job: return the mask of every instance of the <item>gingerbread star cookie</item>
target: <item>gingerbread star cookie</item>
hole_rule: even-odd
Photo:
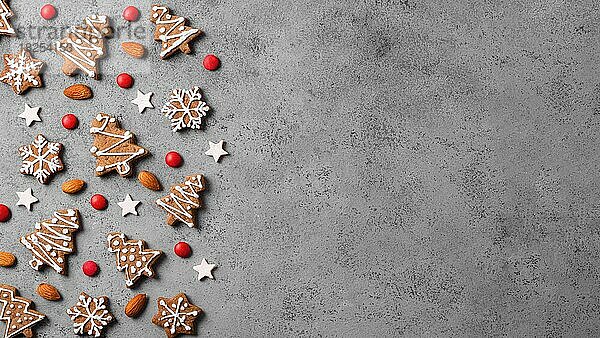
[[[142,240],[130,240],[122,233],[118,232],[108,233],[107,239],[108,251],[115,253],[116,259],[117,270],[125,272],[126,286],[130,288],[144,275],[148,277],[153,277],[155,273],[152,268],[163,252],[159,250],[145,249],[146,243]]]
[[[158,305],[158,312],[152,317],[152,323],[163,328],[168,338],[173,338],[180,334],[186,334],[190,335],[195,333],[195,323],[198,317],[202,312],[201,308],[190,303],[187,297],[184,293],[180,293],[171,298],[159,297],[157,301]]]
[[[13,16],[13,13],[9,6],[7,5],[5,0],[0,0],[0,34],[4,35],[13,36],[15,35],[15,31],[12,25],[8,19]]]
[[[113,117],[103,113],[99,113],[92,121],[92,125],[89,132],[95,137],[93,145],[89,150],[97,159],[96,176],[102,176],[112,171],[116,171],[123,177],[130,176],[133,172],[131,166],[131,162],[149,154],[147,150],[139,146],[135,142],[135,135],[130,131],[121,128],[117,120]]]
[[[184,182],[180,184],[172,186],[170,189],[170,194],[161,198],[156,200],[156,204],[162,208],[167,212],[167,224],[172,226],[178,221],[182,222],[190,227],[194,227],[195,209],[201,208],[202,202],[200,198],[199,193],[206,189],[203,175],[197,174],[198,175],[187,176]]]
[[[80,228],[79,212],[75,209],[57,210],[51,218],[35,224],[35,231],[21,237],[20,242],[33,253],[33,258],[28,263],[33,269],[38,270],[41,266],[46,265],[51,267],[60,274],[66,274],[66,256],[74,252],[75,248],[74,239],[74,233]]]
[[[73,326],[75,334],[99,337],[107,325],[115,319],[108,309],[108,297],[104,296],[98,297],[92,297],[83,292],[82,291],[77,303],[66,311],[69,316],[74,323]]]
[[[64,74],[71,76],[75,75],[79,71],[95,79],[99,79],[97,60],[105,56],[106,52],[106,44],[104,38],[112,35],[112,29],[108,17],[104,15],[92,15],[87,17],[83,20],[83,24],[71,28],[66,37],[59,41],[55,42],[53,48],[56,53],[64,59],[62,70]]]
[[[32,87],[40,87],[43,85],[40,73],[44,65],[43,61],[33,58],[28,50],[23,48],[14,54],[4,54],[4,68],[0,75],[0,81],[10,85],[15,93],[20,95]]]
[[[5,284],[0,284],[0,321],[5,321],[5,327],[4,338],[10,338],[15,337],[21,334],[27,337],[33,337],[33,326],[44,319],[45,315],[37,311],[32,309],[33,305],[31,300],[18,296],[18,292],[15,287]]]
[[[48,182],[54,174],[63,170],[64,168],[60,155],[62,148],[62,144],[55,142],[49,142],[44,136],[40,134],[34,140],[31,144],[22,146],[18,150],[22,160],[22,165],[20,169],[20,172],[25,175],[33,175],[41,184],[47,184]]]
[[[161,46],[160,59],[166,59],[178,51],[188,54],[192,52],[188,44],[201,35],[202,31],[199,29],[187,26],[185,18],[170,14],[170,9],[162,5],[152,5],[151,12],[150,21],[156,25],[156,29],[154,33],[154,40],[161,42]]]

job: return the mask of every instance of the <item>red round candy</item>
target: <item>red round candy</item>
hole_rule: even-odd
[[[75,129],[78,125],[78,118],[73,114],[67,114],[63,116],[61,122],[64,128],[69,129]]]
[[[82,266],[82,270],[85,275],[91,277],[95,276],[98,273],[99,269],[98,265],[94,261],[88,260],[90,261],[86,261]]]
[[[40,11],[40,15],[43,16],[41,17],[47,20],[53,19],[56,15],[56,10],[54,6],[50,4],[47,4],[43,6]]]
[[[185,258],[186,258],[190,257],[192,252],[191,248],[188,243],[184,242],[178,242],[174,247],[174,253],[180,257]]]
[[[90,202],[93,208],[97,210],[102,210],[106,209],[108,205],[108,201],[107,200],[103,195],[99,194],[96,194],[91,197]]]
[[[126,73],[122,73],[118,75],[116,81],[119,87],[124,88],[130,88],[134,85],[133,84],[134,81],[132,76]]]
[[[213,54],[209,54],[207,55],[206,55],[203,61],[203,65],[206,70],[212,71],[217,70],[220,66],[220,61],[218,57]]]
[[[129,6],[125,8],[122,15],[125,20],[130,21],[136,21],[139,17],[140,14],[138,9],[136,7],[132,6]]]
[[[180,167],[183,163],[183,159],[179,153],[174,151],[171,151],[166,154],[165,159],[166,164],[171,167],[175,168]]]
[[[4,204],[0,204],[0,222],[4,222],[8,221],[11,217],[11,212],[9,208],[5,205]]]

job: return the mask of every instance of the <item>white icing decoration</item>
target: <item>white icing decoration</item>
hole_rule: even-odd
[[[23,161],[20,171],[23,174],[33,175],[40,183],[44,183],[48,180],[49,176],[63,169],[63,165],[59,156],[62,146],[60,143],[50,142],[42,135],[38,135],[34,140],[32,144],[26,145],[19,148],[19,152]],[[27,160],[32,156],[33,160]],[[45,146],[47,149],[43,152]]]
[[[117,264],[117,270],[125,272],[126,287],[131,287],[142,275],[151,276],[153,275],[152,271],[150,267],[154,262],[163,253],[157,250],[145,249],[143,241],[139,240],[127,240],[123,233],[110,233],[107,237],[107,241],[109,244],[108,251],[116,254]],[[141,259],[144,263],[140,262],[140,260],[136,260],[134,253],[139,253]]]
[[[6,338],[11,338],[17,336],[27,329],[34,325],[45,318],[45,315],[32,312],[29,308],[31,302],[22,297],[16,296],[15,291],[9,288],[0,287],[0,295],[2,296],[0,299],[0,321],[6,321],[6,326],[4,336]],[[18,309],[22,309],[23,314],[26,315],[23,319],[30,322],[17,330],[10,333],[11,329],[14,330],[19,326],[12,324],[11,311],[7,309],[15,309],[15,302]],[[22,318],[15,321],[19,324],[23,323]],[[21,313],[16,313],[15,317],[21,317]]]
[[[95,44],[109,31],[102,26],[108,25],[107,16],[100,16],[92,15],[84,19],[85,24],[80,27],[72,27],[69,32],[76,36],[75,42],[68,36],[66,44],[59,41],[55,42],[55,48],[56,52],[73,63],[90,77],[95,77],[95,72],[87,67],[96,68],[96,62],[92,56],[94,51],[99,57],[104,54],[102,47]],[[85,30],[88,26],[92,31]]]
[[[189,90],[176,89],[172,91],[168,102],[162,107],[161,111],[166,117],[170,119],[171,127],[173,132],[180,130],[184,128],[199,129],[201,128],[202,118],[205,117],[210,109],[206,102],[202,101],[202,96],[200,88],[196,86]],[[186,98],[189,103],[185,104]]]
[[[161,58],[165,56],[175,49],[179,48],[179,46],[186,42],[189,37],[199,32],[199,29],[189,27],[188,31],[183,31],[179,29],[180,33],[170,34],[182,25],[183,25],[182,29],[188,28],[184,26],[186,20],[183,16],[173,20],[168,13],[169,9],[163,6],[153,6],[152,9],[156,25],[171,25],[170,29],[164,33],[164,30],[160,31],[164,35],[160,35],[160,39],[165,42],[176,39],[171,45],[172,46],[166,48],[167,44],[163,44],[164,48],[160,54]]]
[[[165,300],[160,300],[159,304],[167,311],[162,311],[162,317],[159,318],[160,321],[166,320],[164,327],[170,327],[170,333],[174,334],[177,328],[178,327],[183,326],[185,330],[191,330],[192,328],[188,325],[185,322],[187,316],[195,316],[199,315],[197,310],[186,312],[186,308],[190,305],[183,302],[183,298],[179,297],[176,304],[172,304],[173,310],[171,307],[167,306]]]
[[[166,202],[171,199],[175,202],[176,206],[174,207],[166,203],[161,199],[157,199],[156,203],[176,218],[190,227],[194,227],[193,221],[188,221],[188,219],[192,219],[192,215],[187,207],[192,205],[195,209],[201,205],[193,201],[192,198],[198,199],[199,197],[198,191],[205,189],[202,184],[201,175],[197,175],[194,180],[186,180],[184,183],[185,187],[175,186],[175,188],[179,194],[179,195],[172,192],[168,195],[170,197],[164,198]],[[186,207],[182,204],[188,205]]]
[[[12,17],[13,14],[11,10],[6,4],[3,0],[1,1],[0,2],[0,28],[1,26],[0,33],[3,34],[8,34],[10,35],[15,34],[15,31],[8,19],[8,18]]]
[[[11,85],[15,87],[17,93],[21,93],[23,84],[26,82],[31,83],[31,86],[38,87],[41,85],[38,79],[38,74],[45,62],[33,59],[25,49],[21,49],[16,55],[6,54],[4,56],[5,63],[9,70],[4,76],[0,77],[0,81],[9,81]]]
[[[73,321],[80,317],[86,318],[83,322],[73,324],[75,334],[100,336],[105,326],[114,319],[108,310],[104,301],[104,297],[96,298],[83,294],[79,296],[79,300],[74,307],[67,309],[67,313]],[[94,310],[91,310],[90,304],[94,303]],[[85,328],[89,323],[89,329],[85,332]]]
[[[71,217],[77,213],[74,209],[69,209],[63,214],[54,211],[54,217],[61,221],[49,223],[45,221],[41,223],[37,223],[35,228],[39,230],[20,238],[21,243],[32,252],[33,258],[29,262],[30,266],[36,270],[39,270],[39,267],[45,264],[50,266],[60,274],[63,270],[59,263],[62,263],[62,258],[56,261],[52,258],[56,256],[58,252],[72,253],[72,249],[68,247],[73,240],[72,233],[79,229],[79,225],[71,221]],[[43,229],[47,230],[47,232],[40,231]]]
[[[100,172],[111,168],[116,167],[117,172],[121,175],[126,176],[130,173],[131,169],[129,162],[139,156],[145,154],[146,150],[140,147],[136,152],[112,152],[110,151],[118,147],[122,144],[132,139],[133,135],[130,131],[125,131],[124,135],[120,135],[107,132],[105,130],[109,122],[115,122],[116,120],[104,114],[99,114],[95,117],[97,121],[102,121],[102,126],[98,128],[94,127],[90,128],[90,133],[103,135],[118,139],[117,142],[103,149],[97,149],[97,147],[92,147],[90,150],[97,156],[130,156],[122,161],[115,162],[105,166],[97,166],[96,171]]]

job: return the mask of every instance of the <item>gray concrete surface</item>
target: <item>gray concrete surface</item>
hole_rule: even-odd
[[[102,62],[103,79],[69,78],[59,73],[61,59],[50,51],[34,51],[35,56],[47,61],[44,87],[17,98],[7,85],[0,86],[2,152],[0,201],[11,206],[14,218],[1,226],[0,249],[17,253],[17,267],[0,270],[0,281],[13,284],[49,318],[37,331],[41,337],[71,336],[72,330],[65,309],[74,303],[79,292],[109,296],[118,322],[107,330],[108,337],[162,337],[162,330],[149,322],[156,309],[155,298],[183,291],[207,313],[197,325],[200,336],[599,336],[600,181],[598,144],[600,137],[599,65],[600,8],[596,2],[546,1],[238,1],[166,2],[207,34],[194,44],[195,54],[158,61],[158,47],[150,38],[154,26],[145,18],[129,26],[119,17],[125,5],[138,5],[147,17],[150,3],[133,0],[127,3],[81,0],[76,7],[67,1],[55,1],[60,16],[48,23],[37,15],[41,3],[10,1],[18,28],[41,27],[39,34],[0,38],[0,52],[13,52],[23,43],[49,43],[49,27],[77,24],[85,14],[108,14],[122,33],[109,41],[110,57]],[[94,161],[88,150],[93,138],[87,133],[90,120],[99,111],[115,114],[153,155],[136,167],[156,172],[165,186],[178,182],[188,173],[203,172],[210,183],[196,229],[165,226],[165,214],[151,203],[162,194],[147,191],[132,179],[93,177]],[[28,267],[29,252],[17,241],[37,221],[64,207],[78,207],[84,216],[83,230],[77,236],[78,253],[69,258],[69,274],[65,278],[50,270],[37,272]],[[152,102],[160,108],[172,88],[201,85],[213,109],[205,130],[173,134],[157,108],[140,115],[130,103],[137,89],[156,92]],[[117,229],[167,253],[157,267],[158,279],[142,281],[136,290],[128,290],[104,245],[104,234]],[[19,173],[18,145],[29,143],[38,132],[64,144],[67,169],[46,187]],[[146,292],[153,300],[140,319],[127,319],[121,309],[136,292]],[[78,81],[92,85],[95,99],[76,103],[62,96],[63,88]],[[140,40],[150,49],[147,59],[133,60],[118,50],[120,41]],[[37,284],[44,281],[58,286],[65,300],[50,304],[33,293]],[[219,265],[214,280],[197,282],[192,267],[204,258]],[[204,154],[209,140],[225,139],[230,155],[217,164]],[[42,121],[29,128],[17,116],[25,103],[42,106]],[[127,192],[142,202],[138,216],[121,217],[117,204]],[[40,201],[31,212],[14,206],[16,194],[30,186]],[[61,194],[60,183],[71,178],[84,178],[89,188],[79,196]],[[218,54],[224,64],[219,72],[204,72],[200,63],[206,52]],[[181,169],[167,168],[162,159],[168,150],[179,150],[187,162]],[[103,193],[111,200],[108,211],[94,211],[87,201],[93,193]],[[171,252],[178,240],[188,240],[195,252],[190,259],[180,259]],[[121,90],[114,83],[115,75],[125,70],[137,80],[133,89]],[[89,258],[99,263],[102,271],[95,279],[84,276],[79,267]],[[76,112],[82,126],[70,132],[60,126],[61,115]]]

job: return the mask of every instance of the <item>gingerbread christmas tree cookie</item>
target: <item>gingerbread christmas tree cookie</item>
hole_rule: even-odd
[[[75,248],[74,239],[74,233],[80,228],[79,212],[75,209],[68,209],[55,211],[52,218],[35,224],[35,231],[24,236],[19,240],[23,245],[32,252],[33,256],[29,263],[32,268],[37,270],[44,265],[48,265],[61,274],[66,274],[66,256],[74,252]]]
[[[104,296],[98,297],[93,297],[88,295],[84,292],[82,292],[76,304],[72,307],[67,309],[67,313],[73,322],[74,334],[98,337],[102,335],[103,331],[108,324],[115,319],[108,309],[108,297]]]
[[[13,13],[9,6],[7,5],[5,0],[0,0],[0,34],[5,35],[11,36],[15,35],[15,31],[12,25],[8,19],[13,16]]]
[[[112,29],[108,17],[103,15],[92,15],[85,18],[82,25],[72,27],[65,38],[55,42],[53,48],[57,54],[64,59],[62,70],[64,74],[71,76],[75,75],[79,70],[88,76],[97,79],[99,78],[97,60],[105,56],[106,52],[106,44],[104,38],[112,35]]]
[[[114,117],[100,112],[92,121],[90,132],[95,137],[93,145],[89,150],[97,159],[96,176],[102,176],[112,171],[116,171],[123,177],[130,176],[133,172],[130,163],[150,153],[146,150],[135,143],[135,135],[128,130],[122,129],[117,121]]]
[[[180,184],[172,186],[170,189],[170,194],[157,200],[156,203],[167,212],[167,224],[172,226],[178,221],[182,222],[190,227],[194,227],[195,209],[201,208],[202,202],[199,195],[201,191],[205,190],[205,183],[203,175],[196,174],[198,175],[187,176],[184,182]]]
[[[10,338],[15,337],[21,334],[26,337],[33,337],[33,326],[44,319],[45,315],[37,311],[32,309],[33,305],[31,300],[18,296],[18,292],[15,287],[5,284],[0,284],[0,321],[5,322],[5,327],[4,338]]]
[[[186,334],[190,335],[195,333],[195,323],[198,317],[202,312],[201,308],[190,303],[187,297],[184,293],[180,293],[171,298],[159,297],[157,301],[158,305],[158,310],[152,319],[152,323],[163,328],[168,338],[173,338],[180,334]]]
[[[131,287],[144,275],[152,278],[155,274],[152,267],[163,252],[159,250],[146,249],[146,243],[142,240],[130,240],[122,233],[118,232],[108,233],[107,239],[108,251],[115,253],[116,259],[117,270],[125,272],[126,287]]]
[[[162,5],[152,5],[151,12],[150,21],[156,25],[156,29],[154,33],[154,40],[161,42],[161,47],[160,58],[165,59],[178,51],[188,54],[192,52],[188,44],[201,35],[202,31],[192,27],[186,26],[186,20],[185,18],[170,14],[170,9]]]
[[[16,54],[4,54],[4,68],[0,75],[0,81],[10,85],[15,93],[20,95],[32,87],[40,87],[43,85],[40,73],[44,65],[43,61],[33,58],[27,49],[22,48]]]
[[[20,169],[20,172],[25,175],[33,175],[41,184],[46,184],[54,174],[64,169],[60,154],[62,150],[62,144],[54,142],[49,142],[44,136],[40,134],[34,140],[31,144],[22,146],[18,150],[22,160],[22,165]]]

